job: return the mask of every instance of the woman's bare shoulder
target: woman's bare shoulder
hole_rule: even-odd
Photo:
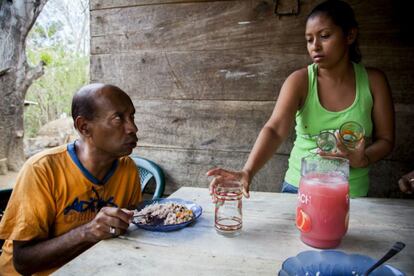
[[[389,88],[388,80],[387,79],[385,73],[381,70],[377,68],[368,67],[366,68],[368,75],[369,81],[372,92],[374,95],[380,91],[388,90]]]
[[[289,75],[288,79],[292,78],[297,81],[299,80],[306,81],[307,81],[308,77],[308,71],[306,67],[296,70]]]
[[[296,100],[295,106],[296,109],[301,108],[306,98],[307,93],[308,89],[308,77],[307,68],[302,68],[291,73],[285,81],[282,87],[280,95],[284,95],[288,98]]]
[[[385,73],[381,70],[377,68],[370,67],[366,67],[366,70],[368,74],[369,79],[378,80],[385,80],[386,78],[386,77]]]
[[[292,87],[296,89],[303,90],[303,89],[307,90],[308,82],[308,73],[307,68],[301,68],[291,73],[286,80],[285,83]]]

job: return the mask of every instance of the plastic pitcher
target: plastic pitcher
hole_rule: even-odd
[[[296,214],[296,226],[301,232],[300,237],[303,242],[313,247],[320,248],[333,248],[339,245],[348,228],[349,214],[349,185],[348,181],[349,173],[349,160],[342,158],[334,157],[324,158],[317,155],[306,157],[302,159],[301,170],[301,178],[299,186],[297,207]]]

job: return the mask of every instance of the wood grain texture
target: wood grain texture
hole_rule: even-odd
[[[138,135],[140,139],[140,144],[146,146],[192,149],[250,152],[253,145],[260,131],[270,116],[274,107],[275,102],[231,101],[175,100],[148,100],[142,101],[134,99],[134,103],[136,110],[136,123],[139,129]],[[411,141],[414,141],[414,133],[407,131],[407,128],[414,128],[414,111],[407,110],[408,106],[397,105],[396,122],[396,147],[387,159],[404,161],[408,162],[413,161],[414,151]],[[295,138],[294,128],[288,138],[278,149],[278,153],[289,154]]]
[[[214,51],[153,52],[149,51],[139,51],[135,53],[131,53],[91,56],[91,81],[104,81],[118,85],[131,95],[140,99],[208,99],[231,100],[275,100],[283,83],[287,76],[294,71],[307,65],[310,61],[307,55],[277,53],[269,48],[259,48],[255,49],[249,49]],[[414,54],[397,55],[386,52],[380,55],[376,52],[365,56],[362,63],[368,67],[380,68],[387,75],[393,95],[394,103],[408,104],[414,101],[414,94],[412,90],[414,84],[412,59],[414,61]]]
[[[185,276],[198,275],[202,276],[219,275],[257,275],[257,273],[263,275],[281,265],[281,260],[276,261],[257,257],[249,258],[249,266],[241,267],[240,262],[247,262],[236,255],[228,255],[224,256],[223,252],[216,254],[207,249],[199,250],[193,253],[188,251],[188,248],[184,244],[177,246],[166,246],[150,243],[144,243],[127,240],[118,239],[114,241],[105,242],[105,245],[97,245],[91,253],[85,252],[83,256],[87,262],[77,258],[73,265],[70,263],[52,275],[106,275],[133,275],[137,274],[150,276],[155,275],[181,275]],[[106,262],[98,261],[94,264],[90,262],[96,251],[102,248],[104,252],[98,254],[108,260]],[[229,266],[233,267],[231,272],[222,273],[230,268]],[[195,237],[190,239],[194,242]],[[225,262],[219,261],[220,260],[225,260]]]
[[[191,149],[213,149],[217,150],[249,152],[259,132],[271,114],[274,104],[273,102],[248,102],[226,101],[151,101],[139,102],[134,101],[136,112],[136,121],[139,131],[140,143],[147,146],[160,146]],[[279,152],[289,154],[293,138],[291,138],[284,145],[280,147]]]
[[[133,7],[122,9],[99,10],[91,12],[91,54],[99,54],[121,52],[133,52],[139,50],[156,50],[160,51],[175,50],[217,50],[251,48],[265,45],[275,49],[283,48],[285,53],[298,53],[305,54],[304,23],[303,18],[287,18],[277,19],[273,13],[272,1],[252,0],[245,1],[222,1],[153,6]]]
[[[210,180],[205,174],[210,169],[217,167],[221,167],[233,170],[241,169],[248,157],[248,153],[213,150],[197,150],[170,148],[161,148],[153,147],[140,146],[133,152],[135,154],[154,161],[161,166],[166,173],[167,184],[165,194],[169,195],[179,188],[184,186],[195,187],[207,187]],[[404,174],[412,169],[410,163],[402,161],[382,160],[371,166],[370,177],[370,197],[378,197],[411,198],[400,194],[398,186],[398,179]],[[271,160],[260,170],[253,180],[251,190],[256,191],[279,192],[288,166],[288,155],[275,154]]]
[[[173,4],[190,3],[204,2],[223,1],[238,1],[236,0],[90,0],[90,10],[105,9],[136,6],[157,5]]]
[[[156,0],[91,0],[91,80],[110,83],[120,86],[132,97],[137,110],[136,122],[139,128],[140,146],[148,158],[167,165],[166,170],[168,177],[167,185],[175,189],[183,185],[198,186],[204,181],[201,177],[209,167],[212,156],[219,156],[220,164],[226,167],[241,168],[261,128],[270,116],[280,89],[287,76],[295,70],[306,66],[309,62],[304,36],[305,18],[318,1],[300,1],[299,16],[275,16],[273,0],[194,1]],[[364,65],[379,68],[387,75],[392,90],[396,113],[396,148],[386,160],[374,165],[371,174],[371,195],[399,197],[395,184],[401,173],[413,168],[414,160],[414,90],[414,37],[412,25],[414,18],[409,14],[407,4],[402,1],[380,0],[351,0],[360,29],[359,41]],[[263,170],[258,190],[277,191],[286,169],[287,156],[292,145],[294,134],[279,150],[270,168]],[[287,0],[282,7],[292,7],[294,0]],[[273,170],[277,166],[277,177]]]
[[[395,104],[401,104],[405,105],[414,103],[414,93],[412,87],[414,87],[414,67],[412,63],[414,59],[414,47],[410,50],[399,49],[390,47],[388,50],[382,51],[382,49],[378,49],[369,51],[361,47],[366,53],[363,57],[362,63],[367,67],[373,67],[379,69],[385,73],[391,88],[393,100]]]
[[[246,0],[244,1],[207,1],[191,3],[170,4],[163,4],[151,6],[133,6],[126,8],[120,8],[92,11],[91,18],[92,53],[98,53],[134,51],[141,49],[162,49],[189,50],[235,49],[267,45],[274,46],[275,51],[278,47],[284,47],[287,52],[306,53],[304,35],[306,15],[317,1],[309,1],[301,4],[301,13],[297,16],[291,16],[279,17],[274,14],[273,2],[269,0]],[[407,19],[396,17],[392,12],[395,7],[390,0],[379,1],[355,1],[354,8],[360,28],[360,44],[374,50],[392,50],[388,47],[412,51],[408,48],[403,35],[407,35],[401,27]]]
[[[122,87],[128,94],[137,99],[177,99],[212,100],[263,101],[275,101],[283,83],[290,73],[298,69],[298,64],[306,64],[309,60],[308,56],[291,54],[276,54],[269,48],[260,48],[256,49],[246,49],[215,51],[151,52],[143,51],[132,53],[104,55],[92,55],[91,62],[92,81],[105,81]]]
[[[112,81],[122,82],[132,87],[142,86],[142,81],[146,82],[145,89],[157,90],[166,95],[188,94],[202,95],[214,91],[218,94],[225,90],[227,94],[237,90],[231,85],[237,83],[244,98],[253,90],[257,92],[257,100],[274,98],[284,79],[294,70],[306,66],[310,61],[306,52],[305,41],[303,37],[305,14],[313,5],[301,4],[302,13],[296,17],[273,17],[271,4],[263,6],[263,1],[221,1],[133,7],[92,12],[91,32],[92,70],[92,80],[106,79]],[[353,2],[360,25],[360,42],[364,65],[380,68],[388,75],[395,103],[405,103],[414,101],[412,89],[414,82],[413,74],[414,44],[405,38],[406,33],[400,27],[402,19],[395,18],[391,12],[395,8],[389,1],[383,0],[381,4],[370,5],[369,1]],[[132,72],[136,73],[131,81],[124,81]],[[370,16],[357,14],[370,9]],[[111,69],[115,65],[116,71]]]
[[[406,105],[400,104],[395,105],[396,117],[395,121],[396,125],[395,138],[395,147],[392,153],[389,158],[395,160],[406,162],[410,166],[412,171],[414,168],[414,108],[414,104],[408,104]]]
[[[400,198],[409,198],[414,199],[414,196],[407,195],[403,194],[399,191],[398,182],[401,176],[408,172],[413,170],[413,162],[396,161],[386,160],[382,160],[371,166],[370,174],[370,187],[369,191],[368,196],[373,197]]]
[[[211,179],[206,176],[206,172],[211,169],[217,167],[221,167],[233,170],[238,170],[242,168],[249,155],[246,153],[233,151],[205,150],[195,150],[171,148],[163,148],[138,146],[133,154],[152,160],[161,166],[165,173],[167,182],[166,187],[165,194],[170,194],[179,188],[184,186],[195,187],[208,187],[209,183]],[[275,155],[254,178],[251,189],[257,191],[279,192],[282,184],[287,167],[287,163],[288,157],[284,155]]]
[[[214,228],[214,207],[207,189],[185,187],[170,196],[174,198],[180,198],[193,201],[203,208],[203,214],[190,226],[180,230],[167,233],[146,231],[131,225],[127,234],[119,238],[102,241],[58,270],[54,275],[95,275],[99,274],[122,275],[140,274],[147,275],[274,275],[279,271],[284,260],[306,250],[315,250],[302,242],[295,226],[295,212],[297,201],[297,195],[286,194],[253,192],[250,199],[243,199],[243,227],[240,235],[233,238],[227,238],[217,234]],[[414,246],[414,241],[412,237],[414,209],[414,201],[393,199],[376,199],[361,198],[350,200],[349,228],[337,250],[362,254],[377,259],[389,248],[393,241],[403,241],[408,248],[387,262],[398,269],[411,276],[414,272],[412,264],[414,253],[407,249]]]

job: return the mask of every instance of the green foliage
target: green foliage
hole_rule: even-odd
[[[87,26],[89,25],[88,0],[48,0],[42,11],[28,35],[26,41],[26,52],[28,63],[33,66],[42,62],[45,66],[45,74],[30,86],[25,99],[37,103],[37,105],[31,105],[25,108],[24,117],[25,137],[35,137],[41,126],[64,115],[70,116],[72,94],[89,81],[88,46],[89,33]]]
[[[42,52],[40,56],[40,60],[46,65],[50,65],[52,62],[52,55],[51,57],[50,53],[46,52]]]
[[[87,83],[89,79],[88,65],[89,57],[78,53],[69,53],[62,48],[55,47],[47,49],[27,50],[28,61],[32,64],[36,64],[42,61],[46,63],[45,74],[31,85],[26,96],[26,100],[37,102],[39,104],[26,107],[24,116],[24,120],[26,137],[34,137],[38,132],[40,127],[48,122],[59,118],[65,114],[70,116],[71,100],[73,95],[79,88]]]
[[[60,29],[64,26],[61,25],[63,24],[59,22],[52,22],[52,25],[51,23],[48,29],[47,37],[53,37],[58,31]]]

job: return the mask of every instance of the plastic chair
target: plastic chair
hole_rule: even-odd
[[[4,189],[0,190],[0,222],[2,218],[2,217],[12,192],[12,188],[8,188],[10,189]],[[0,256],[2,253],[2,247],[4,243],[4,240],[0,239]]]
[[[0,216],[3,213],[7,205],[9,199],[13,190],[12,188],[8,188],[6,189],[1,189],[0,192]],[[1,216],[0,219],[1,221]]]
[[[140,157],[134,156],[136,157],[131,157],[139,169],[139,171],[141,182],[141,190],[144,191],[144,190],[151,179],[153,178],[155,179],[156,187],[153,196],[153,200],[162,197],[165,189],[165,177],[163,171],[157,164],[152,161]]]

